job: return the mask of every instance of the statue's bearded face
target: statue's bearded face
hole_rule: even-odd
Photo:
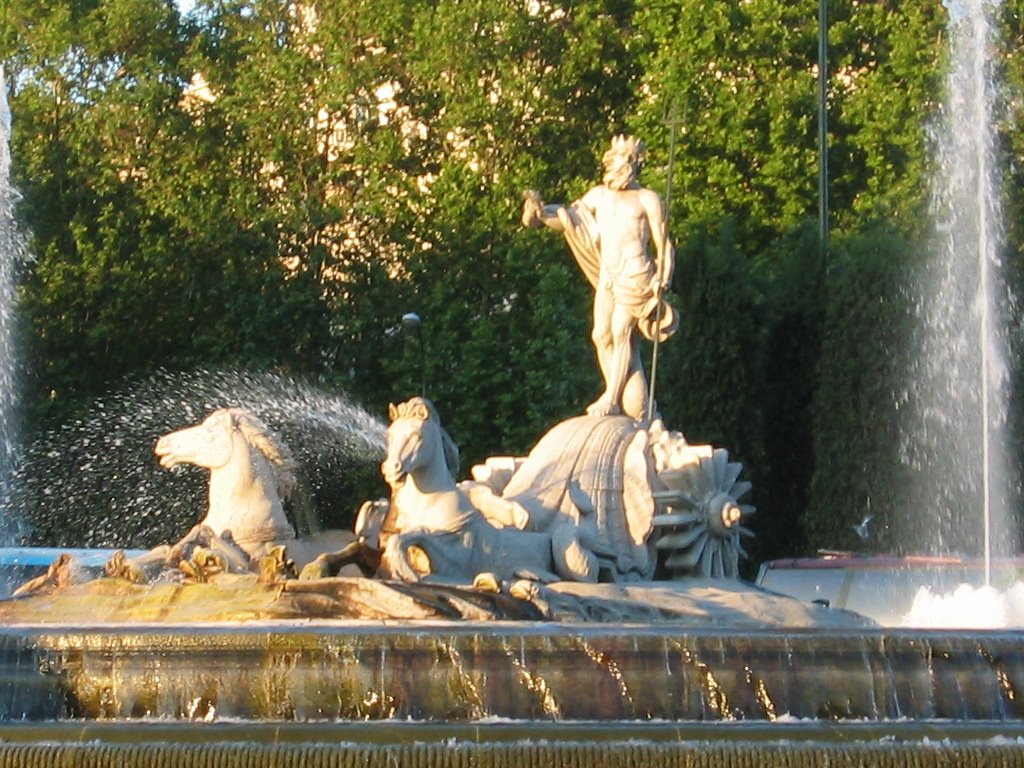
[[[603,156],[604,173],[603,181],[608,187],[618,190],[624,189],[634,182],[638,176],[644,147],[643,142],[639,141],[632,136],[619,135],[613,139],[610,148]]]

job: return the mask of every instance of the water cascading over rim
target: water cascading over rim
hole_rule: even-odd
[[[348,722],[386,720],[427,723],[473,723],[497,718],[534,722],[784,722],[794,718],[835,722],[1001,722],[1016,733],[1024,722],[1024,649],[1011,633],[696,630],[681,627],[620,625],[553,628],[543,623],[378,624],[343,622],[319,625],[269,624],[233,627],[115,626],[83,632],[57,627],[7,628],[0,636],[0,722],[53,720],[304,721]]]

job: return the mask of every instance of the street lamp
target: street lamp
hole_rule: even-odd
[[[827,110],[828,63],[827,54],[827,0],[819,0],[818,20],[819,24],[818,57],[818,92],[819,99],[818,122],[819,184],[819,235],[822,258],[827,264],[829,245],[829,226],[828,219],[829,213],[828,190],[828,133]]]
[[[420,367],[421,397],[426,397],[426,358],[424,338],[422,328],[422,321],[419,315],[414,312],[408,312],[403,315],[401,319],[403,330],[410,337],[415,336],[417,340],[420,350]]]

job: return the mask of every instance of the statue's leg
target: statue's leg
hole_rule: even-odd
[[[45,574],[29,580],[14,590],[11,597],[21,597],[36,594],[48,594],[56,590],[71,585],[75,580],[76,569],[73,556],[66,552],[60,554],[51,564]]]
[[[469,499],[471,504],[480,511],[486,521],[497,527],[509,527],[524,531],[530,525],[530,516],[528,510],[519,503],[509,499],[505,499],[497,494],[486,484],[473,481],[467,481],[459,484],[459,488],[464,492]]]
[[[591,583],[596,583],[599,575],[599,565],[596,555],[581,544],[576,525],[572,523],[566,523],[557,527],[551,532],[552,542],[552,553],[556,571],[567,580]]]
[[[192,550],[197,546],[207,546],[212,539],[216,537],[212,529],[201,523],[196,525],[183,537],[177,542],[171,546],[167,556],[167,565],[174,568],[183,559],[187,560],[191,555]]]
[[[432,571],[431,560],[428,550],[434,542],[430,542],[430,537],[417,532],[406,532],[393,535],[389,538],[382,556],[381,570],[385,577],[412,583],[418,582]]]
[[[299,576],[299,580],[311,580],[338,576],[342,567],[351,564],[357,565],[364,576],[373,576],[380,564],[380,557],[378,552],[375,557],[371,557],[371,552],[362,541],[353,541],[336,553],[322,553],[304,567]]]
[[[514,528],[490,529],[480,526],[486,539],[473,548],[475,554],[473,568],[475,574],[494,571],[498,577],[506,579],[510,578],[527,579],[548,583],[560,581],[564,578],[555,568],[551,536],[544,532],[525,532]]]
[[[588,414],[599,416],[622,413],[623,393],[633,360],[634,334],[636,322],[628,308],[613,304],[610,316],[611,350],[607,357],[607,363],[605,371],[606,389],[603,395],[587,409]]]
[[[605,393],[586,410],[594,416],[593,410],[605,408],[608,385],[613,352],[612,315],[614,308],[613,297],[610,290],[603,284],[599,284],[595,291],[593,309],[593,323],[591,337],[595,350],[600,371],[606,387]]]
[[[171,562],[171,558],[172,546],[165,544],[157,546],[145,553],[139,556],[132,561],[135,567],[145,570],[152,569],[160,569],[164,567],[172,566],[177,564]]]

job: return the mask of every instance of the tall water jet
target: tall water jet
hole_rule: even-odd
[[[1008,527],[1009,500],[1013,486],[1003,448],[1006,436],[1008,357],[1005,328],[1012,298],[1000,272],[1000,247],[1002,230],[993,124],[998,90],[993,53],[995,42],[993,17],[1000,0],[943,0],[949,12],[950,55],[945,98],[938,135],[932,201],[937,240],[917,308],[921,321],[909,398],[913,415],[905,447],[909,462],[921,479],[916,494],[923,508],[918,516],[928,531],[919,532],[914,545],[937,552],[959,550],[984,557],[986,584],[989,580],[994,541],[1011,548],[1014,534]],[[980,551],[969,550],[980,539]]]
[[[0,65],[0,492],[6,498],[14,462],[16,440],[14,422],[14,413],[16,393],[16,356],[14,352],[14,331],[15,277],[16,266],[28,251],[26,241],[16,224],[15,209],[19,196],[11,181],[11,155],[10,151],[11,121],[4,70]],[[0,543],[10,543],[19,527],[17,521],[0,514]]]

